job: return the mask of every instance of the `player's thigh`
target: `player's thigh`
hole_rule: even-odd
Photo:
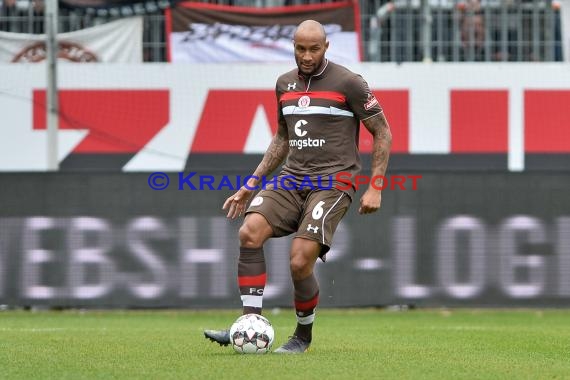
[[[273,236],[278,237],[285,236],[297,231],[302,210],[302,203],[300,198],[296,191],[291,191],[280,189],[269,189],[260,191],[256,197],[252,201],[246,212],[246,216],[255,213],[262,215],[273,230]]]
[[[350,197],[345,193],[337,189],[330,189],[328,190],[321,190],[312,192],[309,196],[305,204],[303,211],[303,215],[296,237],[301,237],[307,239],[314,240],[320,243],[323,249],[322,255],[330,249],[334,233],[340,221],[346,213],[351,203]]]

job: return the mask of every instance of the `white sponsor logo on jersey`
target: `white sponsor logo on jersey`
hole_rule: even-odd
[[[300,150],[305,147],[321,147],[326,143],[325,139],[314,139],[307,137],[306,138],[292,139],[289,140],[290,147],[295,147]],[[301,119],[295,123],[294,130],[295,134],[299,137],[305,137],[309,131],[301,129],[301,127],[305,126],[309,123],[305,120]]]
[[[295,133],[297,136],[302,137],[306,135],[307,133],[307,131],[301,129],[301,126],[304,126],[308,124],[309,123],[305,120],[302,119],[298,121],[297,122],[294,127]]]

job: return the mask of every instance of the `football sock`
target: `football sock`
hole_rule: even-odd
[[[240,253],[238,263],[238,282],[243,308],[243,314],[255,313],[256,314],[261,314],[262,308],[262,301],[264,289],[266,282],[266,268],[263,247],[257,248],[250,248],[240,247]]]
[[[318,282],[313,272],[311,275],[304,279],[297,281],[293,281],[295,292],[294,300],[297,322],[297,326],[294,335],[303,339],[309,342],[312,340],[312,328],[315,317],[315,309],[318,303],[319,289]]]

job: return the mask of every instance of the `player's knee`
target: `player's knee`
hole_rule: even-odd
[[[256,235],[253,229],[249,224],[245,223],[240,227],[239,232],[239,234],[240,246],[244,247],[255,248],[259,246],[260,245],[255,245],[257,238],[256,240]]]
[[[313,271],[314,265],[320,251],[320,244],[316,241],[300,238],[294,239],[291,247],[290,258],[290,269],[293,280],[298,280],[308,277]]]
[[[272,235],[272,230],[267,223],[258,219],[254,218],[248,218],[241,226],[238,233],[240,242],[240,246],[250,248],[256,248],[261,247],[266,240]]]
[[[301,279],[306,277],[311,274],[312,268],[312,262],[301,252],[296,253],[298,254],[293,253],[290,260],[290,268],[291,274],[294,279]]]

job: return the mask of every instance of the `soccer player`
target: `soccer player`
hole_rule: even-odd
[[[392,136],[380,105],[363,78],[347,69],[326,59],[325,54],[329,45],[323,26],[316,21],[306,20],[299,25],[294,34],[294,51],[297,68],[280,76],[275,84],[278,107],[278,129],[262,160],[247,183],[224,202],[223,209],[228,210],[227,217],[233,219],[245,213],[245,219],[239,231],[240,252],[238,263],[238,281],[243,307],[243,314],[254,313],[261,314],[263,293],[266,282],[266,268],[263,245],[268,238],[295,234],[290,250],[290,269],[294,290],[294,304],[297,322],[296,329],[288,341],[273,352],[278,353],[304,353],[312,342],[312,330],[319,293],[319,285],[313,271],[317,258],[325,262],[336,227],[349,208],[355,192],[354,187],[335,180],[340,172],[344,179],[354,177],[361,169],[358,147],[359,126],[361,121],[373,136],[372,177],[384,175],[387,167]],[[359,214],[369,214],[380,209],[382,183],[370,184],[360,199]],[[224,345],[230,344],[229,330],[204,330],[205,337]],[[255,188],[262,185],[262,179],[271,173],[286,160],[276,180],[264,187],[246,208]],[[313,184],[323,184],[313,188],[303,181],[307,179]]]

